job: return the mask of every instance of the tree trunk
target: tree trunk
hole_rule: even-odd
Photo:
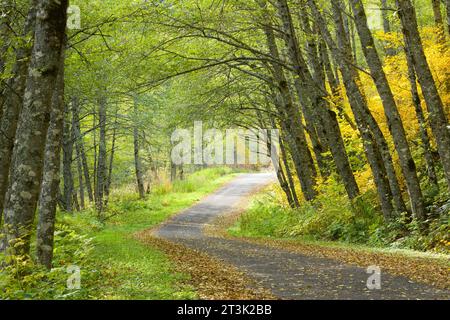
[[[74,123],[73,126],[75,133],[76,145],[77,153],[81,159],[83,170],[84,179],[88,195],[89,201],[92,203],[94,200],[91,180],[90,175],[89,167],[84,146],[83,138],[81,134],[80,120],[79,111],[80,106],[79,105],[79,101],[77,97],[72,98],[73,118]]]
[[[106,199],[106,205],[109,201],[109,197],[111,188],[112,178],[114,160],[116,145],[117,125],[117,113],[118,111],[116,109],[112,139],[110,156],[109,160],[108,173],[106,185],[105,189]]]
[[[30,247],[30,239],[41,183],[44,160],[44,154],[46,135],[50,120],[51,102],[55,87],[60,63],[61,51],[64,50],[63,45],[67,18],[66,14],[68,2],[64,0],[57,1],[43,0],[38,3],[34,46],[31,58],[29,74],[27,78],[24,99],[23,110],[20,117],[13,154],[13,162],[11,168],[11,179],[14,183],[9,183],[8,195],[5,205],[6,242],[6,251],[8,255],[28,255]]]
[[[299,50],[291,15],[286,0],[277,0],[277,7],[283,23],[284,37],[287,48],[290,61],[295,70],[296,80],[298,86],[304,89],[298,94],[300,95],[304,92],[309,94],[309,97],[316,114],[316,119],[315,123],[321,123],[320,129],[327,142],[330,149],[337,168],[337,171],[343,182],[350,199],[355,199],[359,194],[359,189],[349,163],[336,115],[332,110],[328,109],[326,101],[326,92],[324,87],[319,83],[323,77],[322,71],[319,74],[320,66],[315,65],[316,74],[320,79],[314,79],[309,72],[305,62]]]
[[[389,14],[387,0],[381,0],[381,4],[380,6],[383,25],[383,29],[386,34],[390,33],[392,31],[391,29],[391,25],[389,19]],[[393,48],[385,46],[385,52],[387,56],[393,56],[397,53],[396,52]]]
[[[291,150],[294,163],[304,197],[308,201],[312,200],[316,197],[316,192],[314,187],[316,183],[314,171],[310,164],[310,152],[308,148],[304,134],[301,122],[297,122],[298,116],[293,104],[287,81],[281,66],[276,63],[272,63],[273,74],[278,86],[278,98],[281,100],[276,104],[283,108],[279,111],[286,120],[287,128],[286,136]],[[272,27],[269,25],[265,25],[264,30],[267,39],[267,43],[271,54],[274,59],[279,60],[280,57]]]
[[[97,126],[97,109],[95,105],[93,108],[93,122],[92,126],[93,130],[92,129],[93,145],[93,158],[94,162],[93,167],[93,172],[94,200],[95,204],[97,204],[98,200],[97,176],[97,169],[98,157],[97,132],[96,128]]]
[[[76,145],[77,165],[78,183],[80,198],[80,206],[81,210],[85,210],[85,193],[83,177],[83,169],[81,151],[77,143]]]
[[[176,179],[177,175],[177,169],[176,165],[172,162],[171,161],[170,174],[172,184]]]
[[[71,127],[72,120],[71,119],[71,110],[70,106],[66,103],[64,112],[65,116],[63,134],[63,143],[62,147],[63,153],[63,180],[64,184],[63,195],[64,203],[65,205],[64,210],[68,212],[73,212],[73,198],[74,184],[72,170],[73,148],[74,142],[73,131]]]
[[[3,74],[5,70],[7,55],[7,51],[11,43],[12,36],[11,31],[10,11],[13,5],[11,0],[5,1],[0,2],[0,74]],[[0,124],[2,118],[4,99],[5,101],[4,89],[5,91],[5,84],[3,79],[0,83]],[[0,218],[0,224],[1,222],[1,216]]]
[[[365,11],[361,0],[351,0],[355,22],[357,28],[363,51],[370,69],[371,74],[383,103],[384,111],[399,159],[400,166],[406,183],[410,199],[412,211],[416,218],[423,221],[426,219],[426,212],[422,192],[417,174],[415,162],[412,157],[401,118],[389,84],[383,69],[381,61],[378,55],[374,41],[370,30],[368,26]]]
[[[440,97],[423,49],[421,38],[419,33],[415,10],[410,0],[396,0],[399,11],[399,15],[402,26],[402,30],[406,40],[406,44],[412,54],[415,69],[422,92],[428,108],[429,118],[432,132],[436,140],[438,150],[449,190],[450,190],[450,132],[448,128],[449,123],[445,114],[443,102]]]
[[[18,121],[23,105],[23,97],[27,78],[27,74],[32,47],[29,42],[18,48],[16,55],[16,61],[13,70],[13,77],[10,79],[2,94],[5,100],[2,107],[2,115],[0,123],[0,158],[0,216],[2,215],[4,207],[4,203],[8,186],[12,154]],[[33,33],[35,28],[36,13],[37,7],[37,1],[32,1],[25,25],[24,32],[24,37],[30,37],[30,42],[34,41]]]
[[[288,154],[286,150],[285,143],[284,145],[283,139],[280,139],[280,149],[283,162],[286,171],[287,179],[289,186],[290,192],[292,196],[293,202],[295,207],[299,207],[300,205],[299,201],[295,187],[295,184],[293,179],[293,175],[290,168],[288,158]]]
[[[138,102],[136,97],[134,104],[134,121],[135,121],[133,133],[134,149],[135,170],[136,176],[136,180],[140,199],[145,199],[145,192],[143,175],[142,164],[140,157],[139,128],[137,123],[138,115]]]
[[[100,126],[99,141],[98,159],[97,168],[97,180],[96,190],[97,196],[96,201],[96,207],[99,214],[103,213],[104,205],[104,195],[106,183],[106,174],[107,176],[106,167],[107,156],[106,139],[106,123],[107,119],[106,110],[106,104],[107,102],[105,97],[101,97],[99,101],[99,128]]]
[[[352,61],[352,55],[349,40],[345,32],[341,14],[340,5],[336,0],[332,0],[333,16],[336,27],[336,33],[338,37],[338,45],[335,44],[326,26],[327,25],[318,8],[314,0],[308,0],[309,6],[311,7],[313,15],[317,21],[322,35],[327,44],[332,51],[336,61],[340,68],[347,94],[357,125],[362,137],[365,153],[373,174],[379,197],[382,211],[386,219],[390,219],[393,213],[392,200],[392,196],[389,183],[386,180],[386,171],[377,144],[373,135],[369,124],[366,120],[366,115],[371,112],[363,112],[367,107],[364,96],[361,92],[357,84],[356,72],[352,71],[347,63]]]
[[[421,99],[418,90],[417,85],[417,81],[412,54],[407,46],[405,46],[405,53],[407,61],[408,71],[408,78],[410,83],[412,100],[414,106],[417,119],[419,124],[419,128],[423,151],[426,165],[427,169],[427,175],[429,180],[433,185],[438,186],[438,182],[435,170],[433,157],[431,151],[431,145],[427,130],[427,126],[424,114],[422,108],[421,103]]]
[[[64,54],[61,54],[60,68],[58,76],[56,88],[53,94],[51,115],[49,128],[47,132],[47,138],[45,150],[45,155],[43,177],[39,201],[39,213],[37,226],[36,245],[37,261],[50,270],[52,266],[56,209],[58,200],[60,177],[60,163],[63,133],[64,119]]]
[[[443,19],[441,11],[440,2],[442,0],[431,0],[433,9],[433,12],[435,24],[438,27],[443,27]]]

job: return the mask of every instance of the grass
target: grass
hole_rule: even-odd
[[[203,197],[215,190],[235,176],[230,170],[216,168],[202,171],[194,174],[184,181],[177,181],[172,188],[158,189],[145,200],[139,200],[134,197],[116,195],[120,198],[111,203],[110,211],[117,214],[109,220],[103,230],[93,233],[95,243],[94,256],[100,261],[107,261],[110,268],[114,270],[117,277],[111,282],[111,286],[104,288],[104,298],[111,299],[195,299],[196,295],[194,289],[184,284],[187,276],[183,274],[173,273],[171,263],[165,255],[157,249],[146,246],[132,236],[136,232],[151,228],[161,223],[174,214],[192,205]]]
[[[55,245],[54,268],[50,273],[33,263],[34,258],[24,265],[20,259],[8,273],[0,273],[0,299],[149,299],[153,300],[178,299],[197,299],[197,291],[187,283],[188,275],[175,272],[171,260],[159,249],[139,242],[134,235],[140,231],[150,229],[165,221],[171,216],[192,205],[236,176],[236,172],[228,168],[210,168],[192,174],[183,181],[178,181],[173,184],[167,183],[155,186],[153,192],[144,200],[138,199],[135,191],[125,188],[113,190],[108,208],[100,220],[93,209],[88,209],[82,212],[72,214],[66,213],[58,213],[57,231],[55,235]],[[66,268],[71,265],[78,265],[81,270],[81,290],[68,290],[66,284],[68,276]],[[27,276],[14,277],[20,273]]]
[[[246,238],[284,240],[292,242],[339,248],[352,248],[375,252],[382,252],[401,253],[405,255],[448,259],[449,248],[448,235],[449,226],[448,215],[444,215],[430,224],[429,231],[426,235],[421,234],[414,224],[408,225],[408,230],[401,229],[399,221],[395,220],[389,223],[384,222],[382,216],[373,205],[373,195],[369,193],[362,196],[358,203],[352,205],[341,191],[333,187],[327,190],[312,203],[304,203],[298,208],[292,209],[279,201],[279,186],[271,186],[256,196],[246,211],[235,220],[233,224],[228,226],[227,232],[230,236]]]

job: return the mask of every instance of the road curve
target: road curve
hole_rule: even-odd
[[[243,200],[259,188],[275,180],[275,176],[270,173],[259,173],[257,174],[243,174],[194,206],[178,214],[155,231],[156,236],[206,253],[238,268],[264,287],[271,290],[274,296],[284,299],[385,299],[389,300],[404,299],[449,299],[450,292],[414,282],[404,277],[392,275],[382,272],[381,277],[381,290],[369,290],[366,284],[369,276],[365,269],[345,264],[335,260],[313,257],[242,241],[211,237],[204,234],[203,228],[219,216],[229,213]]]

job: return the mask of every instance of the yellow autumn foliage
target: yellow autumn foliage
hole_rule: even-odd
[[[402,48],[403,44],[403,36],[399,33],[388,33],[378,32],[374,35],[387,47],[396,48],[398,52],[396,56],[388,57],[384,60],[384,69],[394,95],[406,132],[408,139],[411,141],[417,140],[419,132],[419,127],[411,95],[406,59]],[[438,89],[444,105],[445,111],[450,120],[450,51],[448,48],[448,43],[442,43],[439,39],[439,29],[432,27],[423,28],[421,32],[425,53]],[[382,102],[372,79],[368,73],[361,71],[360,76],[361,81],[360,85],[366,96],[369,108],[390,144],[392,150],[393,145],[386,118],[384,114]],[[356,173],[357,182],[364,191],[373,186],[373,182],[369,167],[365,171]],[[341,121],[343,135],[346,140],[350,141],[357,138],[357,134],[345,121]],[[345,89],[341,88],[342,93],[340,97],[343,101],[344,108],[348,114],[352,115],[348,100],[345,94]],[[422,106],[426,119],[428,118],[427,111],[427,107],[421,92],[419,83],[418,87],[422,102]],[[397,155],[393,153],[395,163],[398,163],[397,159]]]

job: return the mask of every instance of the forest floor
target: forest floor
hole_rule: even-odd
[[[165,252],[176,265],[175,270],[191,275],[186,281],[194,286],[200,297],[204,299],[251,299],[256,298],[269,299],[450,299],[449,266],[446,260],[419,254],[407,254],[403,252],[375,250],[318,243],[308,243],[291,240],[232,238],[225,230],[243,210],[248,202],[250,196],[274,180],[274,176],[269,173],[241,175],[192,207],[183,211],[155,229],[139,232],[136,237],[151,247],[155,247]],[[367,271],[368,266],[378,266],[381,270],[381,289],[369,290],[366,285],[370,275]]]

